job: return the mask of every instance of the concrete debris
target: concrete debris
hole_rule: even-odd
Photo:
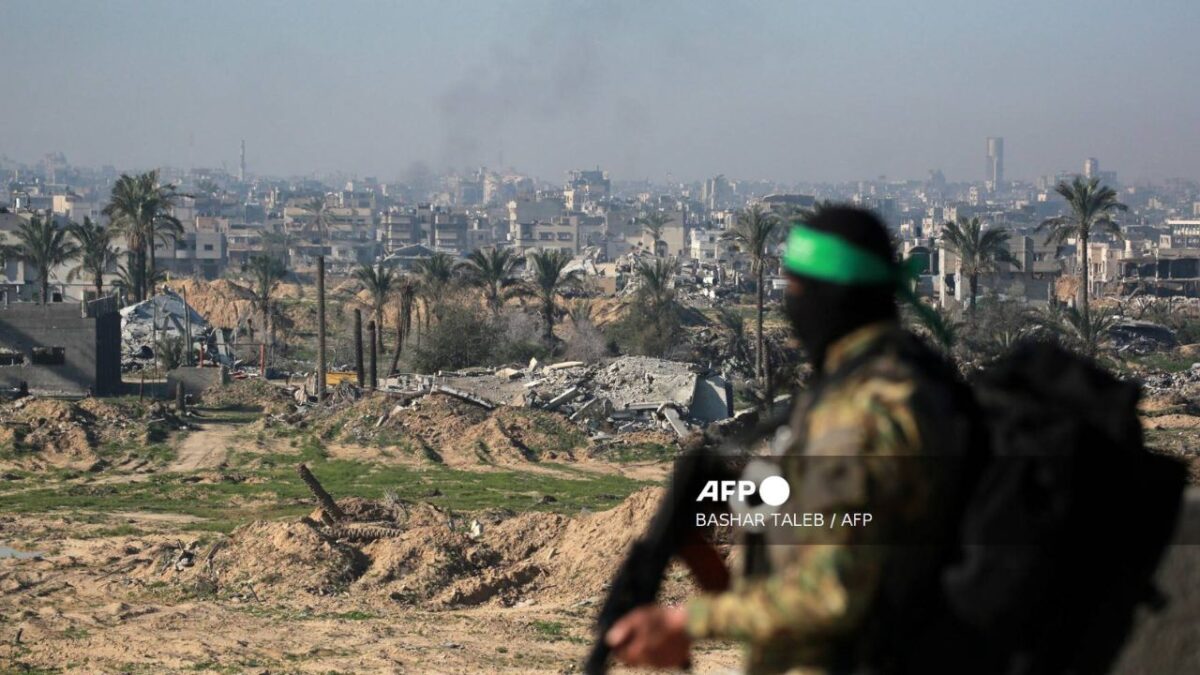
[[[443,385],[433,385],[432,391],[443,393],[465,401],[471,402],[488,410],[496,408],[495,404],[481,397],[468,392]]]
[[[156,347],[155,339],[160,341],[166,338],[184,338],[190,329],[193,340],[207,334],[210,328],[206,319],[183,301],[182,297],[167,288],[163,293],[120,310],[122,325],[122,351],[126,358],[152,358]]]

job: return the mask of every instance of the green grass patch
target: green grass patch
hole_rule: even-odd
[[[256,469],[239,469],[249,480],[240,482],[184,483],[181,475],[161,474],[141,482],[103,484],[67,482],[0,494],[0,512],[29,513],[132,510],[155,513],[179,513],[204,518],[203,522],[183,524],[184,529],[227,533],[240,524],[254,520],[295,517],[312,511],[313,499],[295,473],[296,456],[266,456]],[[611,507],[614,498],[621,498],[647,484],[619,476],[546,475],[518,471],[478,472],[455,470],[436,463],[420,468],[384,465],[345,460],[323,461],[316,457],[308,466],[334,498],[352,496],[380,499],[387,489],[412,500],[427,498],[443,507],[463,511],[504,508],[520,511],[535,510],[572,513],[584,508],[595,510]],[[543,495],[553,496],[552,503],[540,503]]]
[[[678,448],[654,443],[637,443],[635,444],[623,444],[615,445],[599,455],[602,459],[619,463],[653,461],[670,461],[678,454]]]
[[[1152,352],[1144,355],[1134,355],[1126,357],[1130,361],[1139,365],[1148,370],[1172,373],[1182,372],[1190,369],[1197,360],[1189,357],[1184,357],[1172,352]]]
[[[341,613],[333,614],[329,618],[350,621],[357,621],[372,620],[378,618],[380,616],[369,612],[357,611],[350,611]]]

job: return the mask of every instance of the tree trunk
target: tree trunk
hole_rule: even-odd
[[[764,269],[761,260],[758,265],[757,275],[756,322],[757,331],[756,340],[756,377],[761,384],[764,380],[765,373],[764,350],[765,346],[764,337]]]
[[[1079,240],[1081,249],[1080,254],[1081,265],[1080,270],[1080,287],[1077,292],[1077,300],[1082,314],[1086,321],[1089,316],[1089,277],[1088,254],[1088,234],[1087,230],[1081,227]]]
[[[978,283],[978,273],[972,273],[969,277],[970,301],[970,311],[974,314],[976,307]]]
[[[48,277],[48,271],[44,269],[40,271],[41,280],[40,278],[41,294],[41,304],[48,304],[48,296],[49,292],[48,289],[49,285],[47,275]]]
[[[135,302],[142,302],[145,298],[145,254],[144,245],[139,241],[134,251],[133,262],[132,279],[134,287]]]
[[[384,325],[382,308],[379,308],[374,311],[374,322],[377,328],[375,336],[377,343],[376,347],[380,355],[387,354],[384,348],[383,339]]]
[[[543,306],[544,334],[545,341],[548,346],[553,344],[553,312],[554,306],[552,298],[544,300]]]
[[[386,374],[390,376],[398,370],[398,363],[401,353],[403,342],[403,314],[398,309],[396,319],[396,344],[390,366]]]
[[[153,296],[154,287],[153,289],[156,261],[154,247],[154,240],[152,236],[148,244],[147,267],[147,272],[144,279],[146,287],[146,298]]]

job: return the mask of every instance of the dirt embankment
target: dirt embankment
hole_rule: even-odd
[[[171,286],[181,293],[186,293],[188,303],[215,328],[235,329],[248,317],[254,317],[253,292],[248,288],[225,279],[210,281],[191,279],[180,279],[172,282]]]
[[[611,510],[570,517],[545,513],[485,513],[469,515],[452,514],[429,504],[390,503],[353,498],[338,501],[346,520],[322,525],[320,511],[297,522],[254,522],[238,528],[228,537],[189,551],[174,545],[161,547],[153,560],[143,557],[135,576],[148,583],[159,581],[227,596],[303,603],[306,596],[364,596],[430,610],[486,605],[510,606],[529,603],[597,601],[635,538],[642,532],[658,504],[662,489],[647,487]],[[664,595],[680,598],[691,585],[672,574]]]
[[[0,405],[0,463],[36,470],[54,467],[98,471],[112,464],[127,462],[134,458],[129,455],[150,444],[163,440],[168,432],[189,427],[187,423],[179,419],[165,404],[153,402],[146,403],[88,398],[77,401],[26,397]]]

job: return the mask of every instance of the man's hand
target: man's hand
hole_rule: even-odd
[[[682,608],[657,605],[645,605],[635,609],[615,623],[604,637],[617,659],[630,666],[647,666],[659,668],[681,668],[687,666],[690,660],[690,649],[691,641],[686,631],[686,613]]]

